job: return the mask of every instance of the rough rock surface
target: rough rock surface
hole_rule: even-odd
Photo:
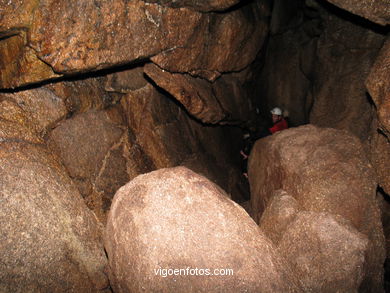
[[[105,232],[105,246],[109,259],[109,275],[114,292],[158,291],[163,292],[219,292],[223,290],[254,292],[294,292],[299,290],[297,284],[288,268],[277,255],[268,239],[264,237],[257,226],[242,208],[228,199],[221,189],[203,177],[183,167],[163,169],[139,176],[120,189],[115,196]],[[234,272],[234,276],[169,276],[165,278],[156,274],[155,269],[187,269],[200,269],[231,268]]]
[[[187,72],[195,76],[199,76],[212,81],[216,79],[222,72],[238,71],[243,69],[253,61],[263,44],[268,32],[268,28],[269,4],[265,1],[250,1],[240,9],[236,9],[228,13],[218,14],[212,14],[203,22],[198,24],[198,28],[193,33],[184,47],[177,46],[171,50],[166,50],[151,58],[152,61],[161,67],[171,72]]]
[[[275,135],[260,140],[255,144],[249,159],[249,180],[251,188],[251,202],[256,221],[259,221],[258,214],[263,212],[275,190],[282,189],[295,198],[303,210],[339,215],[351,222],[356,229],[368,237],[369,243],[365,271],[365,276],[361,287],[376,293],[382,286],[384,251],[384,240],[378,204],[375,197],[376,193],[376,184],[373,171],[366,157],[362,146],[358,139],[344,131],[324,128],[324,129],[309,125],[283,131]]]
[[[295,199],[282,190],[278,190],[274,194],[267,207],[261,217],[259,225],[261,229],[272,241],[277,247],[279,252],[288,260],[296,276],[301,282],[306,292],[358,292],[361,283],[364,275],[364,268],[366,264],[365,256],[368,249],[368,240],[366,236],[356,230],[350,223],[340,216],[334,216],[329,214],[303,211]]]
[[[369,92],[376,106],[378,117],[382,131],[386,133],[389,138],[390,136],[390,78],[389,80],[390,72],[390,38],[388,38],[380,52],[377,57],[374,64],[371,69],[370,73],[366,81],[366,85]]]
[[[282,190],[275,191],[275,193],[264,212],[261,216],[259,221],[259,225],[262,230],[268,238],[272,240],[275,245],[278,245],[280,239],[286,230],[289,224],[294,220],[298,213],[300,209],[299,205],[295,199]]]
[[[219,185],[235,200],[242,200],[247,188],[245,180],[237,169],[240,164],[239,149],[240,131],[231,127],[209,127],[201,125],[189,117],[183,109],[149,85],[129,93],[120,101],[128,124],[134,136],[135,144],[141,149],[157,169],[184,165],[196,172],[200,173]],[[225,143],[233,138],[233,142]]]
[[[152,64],[146,64],[144,68],[146,74],[160,87],[167,91],[177,100],[181,103],[192,116],[201,121],[208,124],[237,124],[247,120],[253,110],[253,106],[251,102],[252,94],[248,88],[247,84],[253,77],[253,68],[249,67],[247,69],[240,72],[221,75],[215,82],[209,82],[203,79],[194,77],[188,74],[173,74],[161,69],[157,66]],[[242,97],[248,98],[242,101]]]
[[[224,119],[226,115],[223,110],[216,97],[214,96],[211,83],[206,80],[199,78],[194,78],[186,74],[176,74],[167,72],[152,64],[147,64],[144,69],[146,74],[160,87],[166,90],[171,94],[195,117],[206,123],[215,123]]]
[[[1,95],[0,99],[3,100],[13,101],[14,105],[20,109],[26,116],[28,118],[30,127],[34,127],[37,134],[42,137],[59,121],[65,118],[68,113],[68,110],[64,100],[60,98],[47,88],[42,87],[40,88],[33,89],[26,91],[22,91]]]
[[[363,17],[377,23],[381,25],[385,25],[390,24],[390,6],[388,0],[331,0],[327,0],[327,1],[336,5],[355,14]]]
[[[77,184],[89,207],[97,214],[100,219],[104,218],[103,212],[106,212],[109,208],[110,204],[104,204],[103,197],[98,191],[102,192],[108,197],[114,195],[116,189],[128,182],[129,178],[126,171],[126,161],[121,154],[121,140],[124,133],[126,133],[124,128],[112,122],[107,111],[93,111],[91,110],[60,122],[56,128],[49,135],[48,142],[51,147],[58,155],[67,169],[69,175]]]
[[[384,39],[382,35],[367,29],[338,15],[328,14],[324,20],[325,29],[317,42],[317,57],[314,69],[314,80],[312,93],[314,101],[310,114],[310,123],[323,127],[329,127],[347,130],[359,137],[363,141],[367,139],[374,113],[367,95],[364,84],[374,60],[382,45]]]
[[[371,135],[370,146],[370,159],[375,169],[377,176],[379,186],[389,195],[390,193],[390,163],[389,165],[390,159],[390,139],[384,135],[384,133],[380,131],[375,129]]]
[[[290,224],[280,240],[278,247],[278,251],[288,260],[296,275],[301,282],[305,292],[358,292],[365,273],[366,261],[366,253],[368,246],[368,241],[367,237],[355,229],[346,221],[341,217],[330,215],[325,213],[305,212],[301,212],[296,217],[294,221]]]
[[[318,12],[314,14],[311,18],[305,17],[303,12],[307,10],[299,9],[298,1],[277,0],[274,4],[271,23],[271,33],[268,42],[264,58],[264,65],[261,69],[259,76],[259,82],[255,85],[261,100],[261,108],[270,109],[277,106],[289,111],[289,121],[291,125],[299,125],[307,123],[309,119],[309,111],[312,104],[312,98],[310,94],[311,84],[316,57],[317,41],[318,37],[322,30]]]
[[[34,51],[30,47],[26,46],[26,38],[24,32],[19,35],[12,36],[0,41],[0,54],[2,57],[0,60],[0,88],[13,88],[18,86],[55,78],[59,77],[60,75],[54,73],[51,67],[37,58]]]
[[[219,76],[221,72],[241,70],[253,61],[262,45],[268,30],[267,20],[269,9],[267,2],[255,1],[224,13],[202,13],[184,8],[172,8],[164,5],[166,0],[162,5],[140,1],[84,1],[80,0],[68,2],[49,0],[40,1],[30,0],[19,0],[2,4],[0,16],[0,35],[7,38],[0,40],[0,48],[7,58],[3,65],[8,68],[2,72],[0,83],[4,87],[14,87],[66,74],[95,70],[137,62],[152,58],[161,67],[174,72],[186,72],[212,80]],[[27,69],[22,73],[14,68],[19,63]],[[208,4],[220,6],[221,1],[212,1]],[[225,1],[233,5],[237,0]],[[191,2],[196,5],[201,2]]]
[[[1,222],[0,243],[0,292],[98,292],[108,287],[108,281],[104,272],[107,260],[100,240],[101,231],[96,219],[86,206],[76,188],[65,172],[63,168],[49,152],[41,145],[32,144],[21,140],[14,142],[1,138],[0,155],[0,189],[1,209],[0,218]]]
[[[239,151],[240,131],[231,127],[206,127],[189,118],[186,112],[173,101],[154,88],[143,76],[143,66],[124,68],[120,71],[106,76],[75,81],[58,82],[34,90],[20,91],[16,96],[30,102],[20,106],[14,101],[12,105],[21,111],[21,106],[29,113],[27,117],[34,117],[35,123],[27,122],[23,125],[34,125],[42,119],[41,127],[31,130],[39,142],[40,133],[46,134],[45,138],[54,153],[60,158],[68,173],[79,189],[88,206],[95,212],[101,222],[105,223],[107,213],[110,207],[112,198],[118,188],[140,174],[157,169],[182,165],[202,174],[225,189],[233,199],[242,201],[249,192],[247,184],[239,170],[240,162]],[[58,105],[58,114],[54,109],[46,100]],[[11,106],[7,106],[3,111],[6,118]],[[234,143],[226,144],[230,137],[235,137]],[[14,96],[7,93],[6,97]],[[23,130],[25,136],[29,133]],[[11,104],[8,100],[3,103]]]

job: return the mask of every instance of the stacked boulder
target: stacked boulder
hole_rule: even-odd
[[[284,260],[278,254],[272,244],[243,209],[229,199],[223,190],[203,177],[184,167],[178,167],[167,169],[161,169],[138,177],[120,189],[115,195],[108,219],[105,236],[105,245],[109,260],[109,276],[114,292],[224,292],[301,292],[300,285]]]
[[[305,290],[316,292],[356,292],[360,290],[367,292],[380,292],[383,287],[384,237],[376,195],[376,186],[375,177],[359,139],[344,131],[308,125],[287,130],[258,141],[255,145],[249,160],[249,178],[251,189],[251,202],[253,216],[263,230],[272,240],[280,252],[296,270]]]

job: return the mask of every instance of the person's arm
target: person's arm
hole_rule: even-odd
[[[245,161],[248,157],[248,155],[243,152],[245,151],[241,150],[240,153]]]
[[[278,131],[279,131],[279,125],[278,127],[279,122],[275,124],[270,128],[269,127],[269,131],[272,133],[270,134],[273,134]]]

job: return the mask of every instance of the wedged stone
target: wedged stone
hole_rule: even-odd
[[[70,114],[74,115],[92,110],[103,110],[115,104],[120,98],[119,94],[111,92],[106,92],[104,84],[106,79],[103,77],[97,77],[95,78],[89,78],[78,80],[71,80],[49,84],[44,88],[47,88],[55,94],[58,98],[64,100],[66,107]]]
[[[238,122],[247,120],[251,113],[251,104],[249,100],[242,100],[242,96],[250,96],[247,84],[253,77],[251,68],[238,72],[222,74],[216,81],[210,82],[201,78],[193,77],[189,74],[171,73],[164,70],[153,64],[147,64],[144,68],[145,73],[160,87],[168,92],[184,106],[191,115],[205,123],[212,124],[237,124]]]
[[[300,210],[299,205],[295,199],[282,190],[275,191],[275,193],[261,217],[259,221],[259,226],[268,238],[276,245],[278,245],[281,238],[288,228],[289,224],[294,221],[296,217]]]
[[[351,135],[347,132],[328,128],[320,128],[310,125],[286,130],[256,142],[249,159],[249,180],[251,188],[251,200],[253,211],[256,221],[260,220],[257,215],[262,213],[269,202],[275,190],[282,189],[295,198],[303,210],[328,213],[332,215],[339,215],[351,222],[354,228],[365,235],[369,240],[365,270],[365,275],[361,287],[371,292],[382,289],[383,264],[385,255],[383,231],[380,216],[380,212],[376,198],[376,183],[372,167],[367,159],[362,145],[357,137]]]
[[[85,205],[77,189],[55,157],[50,154],[42,145],[32,144],[25,142],[15,142],[1,141],[0,146],[0,197],[1,205],[0,219],[2,224],[0,230],[0,292],[101,292],[108,287],[108,279],[104,272],[107,262],[101,241],[101,228],[92,212]]]
[[[135,67],[129,68],[122,71],[114,72],[116,73],[108,74],[105,78],[105,84],[104,89],[109,92],[113,92],[126,93],[139,89],[146,86],[147,82],[144,76],[144,66],[137,66]]]
[[[110,201],[104,203],[101,195],[102,191],[106,197],[112,197],[116,190],[112,189],[118,188],[129,180],[126,167],[126,161],[121,154],[121,138],[124,132],[120,125],[117,125],[111,121],[107,112],[103,111],[93,111],[91,110],[60,122],[58,126],[49,133],[48,143],[53,151],[60,157],[70,176],[77,184],[88,205],[98,216],[101,221],[104,222],[105,214],[108,210],[110,206]]]
[[[6,98],[3,94],[0,99],[0,141],[9,140],[22,140],[33,143],[44,143],[38,132],[36,128],[24,110],[18,105],[16,101],[11,98]]]
[[[34,128],[39,136],[42,137],[61,120],[65,118],[68,113],[68,108],[67,110],[65,99],[58,96],[51,90],[47,86],[34,89],[7,94],[1,94],[0,97],[5,100],[13,101],[14,105],[22,111],[28,120],[25,123]]]
[[[206,123],[215,123],[223,120],[226,115],[219,102],[213,93],[213,88],[211,83],[201,78],[194,78],[186,74],[174,73],[170,73],[161,69],[153,64],[147,64],[144,68],[145,73],[160,87],[166,90],[176,98],[188,111],[191,114],[195,117]]]
[[[109,276],[114,292],[135,292],[148,291],[171,292],[218,292],[227,290],[237,292],[300,292],[299,286],[288,267],[276,253],[273,246],[243,209],[226,197],[223,190],[203,177],[183,167],[163,169],[139,176],[118,190],[114,198],[105,233],[105,246],[109,260]],[[211,269],[211,274],[215,268],[228,268],[233,270],[234,276],[198,275],[180,275],[164,277],[158,274],[158,269],[183,269],[183,273],[187,269]]]

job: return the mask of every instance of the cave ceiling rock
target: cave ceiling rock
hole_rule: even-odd
[[[172,72],[185,72],[211,80],[217,78],[221,72],[241,70],[254,60],[263,43],[268,30],[269,3],[265,1],[254,1],[225,13],[202,13],[185,8],[174,8],[142,1],[104,1],[100,0],[90,1],[19,0],[3,3],[0,18],[1,49],[6,57],[6,68],[1,70],[0,86],[4,88],[21,86],[31,83],[45,80],[63,75],[82,73],[144,61],[150,58],[161,67]]]
[[[251,108],[249,101],[243,98],[249,95],[246,91],[244,84],[251,77],[251,69],[249,68],[237,73],[224,74],[214,82],[210,82],[204,79],[187,74],[177,73],[171,73],[160,68],[152,63],[145,65],[144,70],[145,74],[151,78],[157,85],[168,92],[178,101],[183,105],[190,114],[204,123],[213,124],[233,124],[247,119]]]
[[[224,118],[224,112],[217,99],[212,92],[212,84],[204,79],[191,77],[187,74],[175,73],[170,73],[161,69],[157,66],[153,64],[147,64],[144,69],[145,72],[149,77],[155,81],[158,86],[166,90],[180,102],[186,108],[188,112],[202,121],[207,123],[216,123]]]
[[[387,0],[326,0],[333,4],[354,14],[358,15],[367,19],[371,21],[384,26],[390,24],[390,2]]]
[[[243,69],[253,62],[259,51],[262,47],[269,30],[268,20],[270,13],[270,8],[266,1],[253,1],[248,4],[240,8],[227,13],[213,13],[205,14],[205,21],[199,23],[199,26],[195,29],[184,47],[177,46],[173,49],[164,51],[152,57],[151,60],[160,67],[173,73],[184,72],[212,81],[219,77],[220,73],[226,72],[239,71]]]
[[[60,74],[56,74],[50,66],[43,62],[36,56],[35,51],[26,45],[25,31],[21,31],[0,41],[0,88],[12,88],[45,80],[57,78],[61,76]]]

